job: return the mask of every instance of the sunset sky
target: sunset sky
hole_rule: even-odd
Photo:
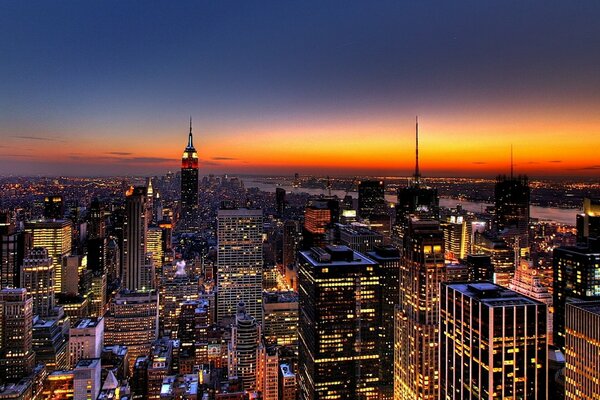
[[[492,176],[509,171],[510,148],[513,144],[516,171],[535,176],[567,175],[600,177],[600,1],[461,1],[457,2],[403,1],[320,1],[316,2],[260,1],[58,1],[0,1],[0,175],[64,175],[157,174],[177,169],[187,137],[189,115],[194,119],[194,140],[204,173],[298,173],[406,175],[414,166],[414,117],[419,115],[422,173],[427,176]]]

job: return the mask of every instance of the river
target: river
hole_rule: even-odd
[[[554,221],[561,224],[571,225],[575,226],[575,221],[578,210],[535,206],[531,206],[530,211],[531,217],[543,220]],[[286,192],[301,193],[307,193],[311,195],[316,195],[327,194],[327,190],[315,188],[295,188],[287,185],[279,186],[275,184],[251,180],[244,180],[244,183],[247,188],[257,188],[264,191],[270,192],[274,192],[277,187],[284,188]],[[460,200],[444,197],[440,199],[440,206],[445,207],[454,207],[459,204],[467,211],[476,212],[481,212],[492,203],[476,202]],[[394,203],[397,201],[396,195],[386,194],[385,197],[386,201]],[[341,190],[332,190],[331,194],[343,198],[346,193]],[[358,195],[358,192],[352,191],[347,193],[356,199]]]

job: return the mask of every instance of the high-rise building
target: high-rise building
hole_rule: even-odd
[[[69,331],[69,362],[71,366],[75,366],[81,359],[96,358],[101,358],[104,341],[104,318],[100,317],[98,318],[85,318],[75,322],[71,327]]]
[[[276,189],[275,195],[276,201],[276,211],[277,215],[279,218],[283,218],[285,213],[286,199],[286,193],[285,189],[279,187],[277,188]]]
[[[521,399],[544,400],[548,398],[547,366],[546,305],[500,286],[490,283],[442,283],[441,288],[440,319],[440,360],[439,399],[449,400],[480,399]]]
[[[37,247],[29,251],[26,257],[23,261],[23,265],[21,273],[21,287],[26,288],[28,293],[33,299],[33,313],[36,315],[47,316],[55,306],[55,299],[54,286],[55,272],[53,263],[46,249]]]
[[[148,213],[146,201],[147,201],[147,192],[146,187],[139,186],[137,187],[131,187],[126,194],[126,217],[124,229],[124,258],[122,288],[134,291],[145,291],[154,288],[154,277],[153,266],[147,257],[147,219]]]
[[[262,400],[279,400],[279,357],[276,345],[268,347],[261,343],[258,350],[257,390],[262,394]]]
[[[121,291],[109,302],[109,310],[105,317],[105,344],[109,346],[112,345],[124,345],[128,347],[130,369],[131,371],[137,357],[149,354],[152,342],[157,338],[158,330],[158,296],[155,291],[137,292]]]
[[[396,221],[393,230],[393,237],[398,246],[402,247],[403,240],[411,218],[412,217],[423,219],[439,219],[439,199],[437,189],[425,185],[421,176],[419,165],[419,149],[418,142],[419,138],[418,121],[417,118],[415,128],[415,171],[412,178],[406,187],[398,189],[396,209]]]
[[[384,237],[381,233],[363,226],[357,225],[346,225],[336,224],[335,228],[336,232],[336,235],[339,235],[339,243],[347,246],[356,251],[363,253],[363,254],[372,251],[377,246],[383,245],[384,241]]]
[[[547,305],[547,321],[546,323],[548,336],[547,338],[549,344],[553,343],[553,296],[550,292],[549,288],[542,283],[542,278],[533,267],[531,262],[524,260],[522,260],[519,267],[516,271],[508,286],[509,289],[543,303]]]
[[[217,245],[217,317],[219,321],[226,317],[235,315],[239,303],[243,302],[249,315],[261,322],[262,318],[262,288],[263,266],[262,241],[263,223],[262,210],[258,209],[236,208],[238,209],[222,209],[218,210]]]
[[[178,227],[180,231],[189,232],[194,232],[199,229],[198,181],[198,155],[193,145],[192,126],[192,122],[190,117],[190,129],[188,139],[188,143],[185,149],[182,157],[181,176],[181,213]]]
[[[186,270],[186,265],[185,261],[181,260],[174,266],[165,266],[159,285],[160,299],[159,303],[160,307],[160,334],[176,338],[178,337],[178,332],[179,318],[182,304],[187,301],[199,299],[199,292],[198,277],[192,273],[192,271]]]
[[[444,258],[444,244],[443,233],[440,229],[438,221],[411,219],[406,232],[400,263],[400,297],[395,319],[394,360],[394,399],[411,400],[415,399],[426,400],[438,399],[438,376],[440,366],[438,360],[438,343],[440,283],[446,282],[446,268]]]
[[[600,398],[600,301],[567,304],[566,308],[565,339],[565,356],[566,360],[565,379],[565,400],[592,400]]]
[[[228,374],[229,378],[236,377],[241,380],[244,390],[249,391],[253,391],[257,389],[257,365],[259,360],[258,351],[261,335],[259,322],[247,312],[244,304],[242,301],[238,306],[235,322],[232,326],[231,339],[228,350]]]
[[[476,232],[473,247],[474,253],[486,255],[490,256],[492,271],[491,280],[495,283],[507,287],[515,272],[516,260],[515,254],[515,249],[510,247],[504,239],[491,235],[486,232],[482,233]]]
[[[289,364],[280,364],[279,373],[279,400],[296,400],[297,390],[296,374],[293,373]]]
[[[351,398],[374,399],[378,397],[379,375],[379,357],[377,343],[379,336],[379,280],[377,274],[377,263],[363,255],[344,246],[328,246],[300,252],[299,257],[299,374],[300,400],[331,399],[347,399]]]
[[[151,253],[151,257],[154,268],[160,270],[163,265],[164,256],[163,249],[163,231],[160,227],[156,226],[150,226],[147,231],[147,245],[146,252]]]
[[[494,225],[497,232],[500,233],[506,232],[509,237],[518,238],[518,248],[526,248],[529,246],[528,231],[530,212],[530,190],[527,176],[522,176],[514,177],[511,172],[511,177],[503,176],[498,176],[495,186],[495,210]]]
[[[36,317],[33,324],[32,339],[32,347],[36,357],[36,364],[44,364],[48,372],[59,370],[64,370],[69,368],[69,363],[68,344],[69,336],[68,332],[69,328],[69,320],[61,318],[43,318]]]
[[[575,247],[562,247],[554,249],[553,256],[553,271],[554,277],[553,284],[554,322],[553,326],[554,334],[554,344],[564,349],[564,345],[566,305],[570,302],[600,300],[600,240],[589,239],[589,244]]]
[[[466,266],[468,267],[470,276],[468,280],[476,282],[493,281],[494,273],[491,256],[487,254],[468,254],[464,261]]]
[[[394,355],[394,312],[395,308],[399,303],[399,291],[400,253],[398,249],[390,245],[386,246],[376,246],[374,250],[365,254],[379,265],[377,273],[379,278],[380,290],[379,312],[380,320],[378,324],[379,338],[377,346],[379,350],[379,359],[380,399],[388,399],[393,397],[393,371]]]
[[[97,399],[102,386],[101,373],[101,360],[98,358],[93,358],[91,359],[81,359],[76,365],[73,371],[73,400],[90,400]]]
[[[64,203],[62,195],[49,195],[44,197],[44,210],[43,214],[44,218],[49,220],[56,219],[64,219]]]
[[[0,288],[9,287],[19,287],[21,279],[20,275],[22,263],[26,253],[31,249],[33,240],[30,232],[16,232],[14,226],[9,220],[7,213],[0,213]]]
[[[385,199],[385,186],[383,181],[377,180],[365,180],[358,183],[358,214],[361,219],[369,220],[373,217],[377,217],[383,214],[387,214]]]
[[[70,221],[66,220],[36,220],[25,223],[25,230],[31,233],[33,237],[32,247],[44,247],[48,252],[48,256],[52,258],[55,274],[54,286],[56,294],[64,290],[63,285],[63,258],[71,253],[72,241],[72,226]]]
[[[600,199],[592,198],[583,198],[583,213],[577,215],[576,219],[577,233],[577,241],[584,244],[588,238],[596,238],[600,237]]]
[[[462,216],[455,216],[451,216],[445,221],[441,223],[441,228],[444,233],[444,238],[446,246],[446,259],[455,260],[464,259],[471,248],[472,225]]]
[[[298,341],[298,296],[296,292],[265,292],[263,295],[263,308],[264,312],[263,335],[267,345],[289,346],[297,351]]]
[[[33,301],[28,295],[26,289],[20,288],[15,289],[5,288],[0,291],[0,307],[2,320],[0,321],[2,337],[0,349],[0,380],[3,382],[16,382],[26,376],[32,371],[35,360],[35,354],[32,347],[33,305]]]

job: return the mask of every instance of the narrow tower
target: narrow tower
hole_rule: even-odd
[[[197,231],[199,227],[198,218],[198,156],[193,144],[192,121],[190,116],[190,127],[187,146],[184,151],[182,158],[181,175],[181,210],[179,226],[179,230],[185,232],[193,232]]]

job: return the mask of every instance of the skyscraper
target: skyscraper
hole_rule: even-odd
[[[323,248],[316,248],[299,253],[299,368],[299,379],[300,399],[305,400],[330,399],[376,399],[378,395],[379,377],[378,331],[379,319],[379,280],[377,274],[377,263],[345,246],[327,246]]]
[[[553,256],[553,268],[554,278],[553,282],[554,324],[554,345],[564,348],[565,323],[566,307],[567,303],[582,301],[600,300],[600,239],[589,240],[589,244],[575,247],[562,247],[554,249]]]
[[[283,218],[284,217],[286,201],[286,193],[285,189],[278,187],[276,190],[275,194],[276,200],[276,213],[279,218]]]
[[[0,315],[3,319],[0,321],[2,337],[0,349],[0,381],[5,382],[16,382],[30,373],[34,365],[35,359],[35,354],[32,349],[33,305],[33,301],[28,295],[26,289],[21,288],[15,289],[5,288],[0,291],[0,307],[3,311]]]
[[[582,243],[586,242],[588,238],[600,237],[600,199],[590,198],[583,198],[583,213],[577,215],[576,219],[577,231],[577,240]]]
[[[498,176],[495,186],[495,212],[494,225],[498,233],[505,233],[510,237],[514,239],[518,239],[518,248],[525,248],[529,246],[528,229],[530,213],[530,191],[527,176],[522,176],[514,177],[511,172],[511,177],[503,176]]]
[[[418,118],[415,127],[415,171],[407,186],[398,190],[398,201],[396,205],[396,219],[393,235],[399,247],[401,247],[403,238],[411,216],[424,219],[439,219],[439,199],[437,189],[425,185],[422,179],[419,167],[419,141]]]
[[[439,365],[438,361],[439,299],[439,285],[446,280],[446,268],[444,258],[444,244],[443,233],[440,229],[438,221],[411,219],[404,240],[400,263],[400,297],[395,319],[394,360],[394,399],[401,400],[430,400],[437,399]]]
[[[237,208],[235,209],[222,209],[218,210],[217,245],[217,317],[219,321],[226,317],[235,315],[239,303],[244,302],[247,313],[257,320],[262,323],[262,290],[263,264],[262,243],[263,221],[262,210],[258,209]]]
[[[29,251],[23,262],[23,266],[21,274],[21,287],[26,288],[33,301],[33,314],[47,317],[55,305],[55,294],[54,289],[55,269],[46,249],[37,247]]]
[[[358,183],[358,214],[360,218],[370,220],[374,217],[378,217],[383,214],[387,214],[384,194],[385,186],[383,181],[377,180],[365,180]]]
[[[45,219],[64,219],[64,205],[63,196],[59,195],[49,195],[44,197],[44,211],[43,215]]]
[[[566,336],[565,355],[566,359],[565,382],[565,400],[592,400],[600,397],[600,301],[568,304],[566,308]]]
[[[463,283],[441,284],[440,323],[440,381],[439,398],[445,400],[486,399],[516,399],[547,400],[547,374],[546,305],[500,286],[489,283]]]
[[[109,304],[109,310],[105,317],[105,343],[107,346],[114,345],[124,345],[128,347],[129,367],[131,371],[137,357],[150,354],[151,344],[157,337],[158,333],[158,295],[155,291],[139,292],[121,291],[113,298]]]
[[[393,370],[394,354],[394,312],[395,308],[399,303],[399,284],[400,262],[400,254],[398,249],[389,245],[387,246],[376,246],[373,251],[366,253],[368,257],[378,263],[378,274],[380,286],[380,294],[379,307],[380,321],[378,325],[379,333],[378,347],[380,360],[379,365],[380,393],[380,399],[388,399],[393,397]]]
[[[7,287],[20,287],[20,276],[23,259],[26,253],[32,247],[32,237],[31,232],[17,232],[14,225],[10,219],[9,213],[4,212],[0,212],[0,288]]]
[[[193,145],[192,122],[190,117],[190,129],[188,139],[188,143],[185,149],[182,157],[181,174],[181,211],[179,225],[179,230],[185,232],[194,232],[199,229],[198,196],[198,155]]]
[[[260,331],[260,326],[256,319],[247,313],[242,301],[238,306],[234,324],[232,325],[231,340],[228,351],[228,361],[229,377],[237,377],[242,381],[243,389],[249,391],[257,390],[257,378],[258,348],[261,336]]]
[[[72,241],[72,226],[70,221],[66,220],[36,220],[25,223],[25,230],[33,235],[33,247],[44,247],[48,252],[48,256],[51,257],[55,272],[55,280],[54,280],[55,294],[64,291],[63,272],[63,258],[71,253]]]
[[[153,264],[147,258],[147,250],[146,246],[147,234],[147,208],[146,204],[147,196],[145,187],[140,186],[136,187],[131,187],[126,194],[126,216],[124,230],[124,259],[122,288],[134,291],[139,291],[148,290],[154,287]]]

